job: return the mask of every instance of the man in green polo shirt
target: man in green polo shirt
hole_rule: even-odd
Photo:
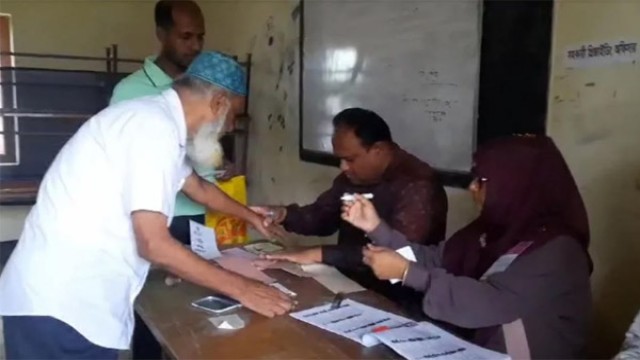
[[[158,56],[147,57],[142,68],[126,77],[115,86],[110,104],[139,97],[158,94],[172,85],[174,79],[183,74],[196,56],[202,51],[205,31],[204,18],[199,6],[193,1],[160,0],[155,7],[156,35],[161,44],[161,50]],[[205,207],[192,201],[181,192],[176,199],[174,216],[170,228],[171,234],[183,243],[190,243],[189,219],[203,224],[205,219]],[[208,180],[213,181],[215,169],[195,169],[197,173]],[[232,106],[242,106],[242,104],[232,104]]]
[[[122,80],[115,88],[110,103],[113,103],[143,96],[159,94],[170,86],[175,78],[184,73],[195,57],[202,51],[205,31],[204,18],[200,8],[194,1],[183,1],[161,0],[155,6],[156,35],[161,44],[160,55],[147,58],[142,68]]]

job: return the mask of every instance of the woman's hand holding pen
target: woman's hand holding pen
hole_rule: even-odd
[[[360,195],[355,195],[354,201],[348,201],[343,204],[342,209],[342,214],[341,216],[343,220],[368,233],[370,233],[378,227],[381,221],[379,216],[372,202]]]

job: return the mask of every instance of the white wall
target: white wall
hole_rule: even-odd
[[[2,206],[0,209],[0,242],[5,241],[18,239],[22,230],[24,219],[28,213],[30,207],[26,206]]]
[[[88,0],[75,1],[65,0],[1,0],[0,5],[0,12],[11,14],[14,40],[14,51],[21,52],[91,56],[105,56],[105,47],[119,43],[120,57],[140,58],[152,53],[157,47],[154,36],[153,13],[154,1],[110,1]],[[15,63],[20,66],[51,67],[65,69],[75,69],[102,70],[106,68],[105,63],[34,59],[18,57]]]
[[[554,51],[548,123],[548,130],[563,152],[577,180],[589,213],[592,238],[591,253],[595,263],[595,270],[592,277],[595,301],[593,335],[590,345],[592,354],[598,357],[608,357],[615,352],[623,338],[623,334],[640,306],[640,66],[636,64],[615,65],[571,70],[565,67],[563,60],[565,50],[580,43],[613,41],[621,38],[640,42],[640,1],[613,0],[607,1],[566,1],[557,1],[555,12]]]

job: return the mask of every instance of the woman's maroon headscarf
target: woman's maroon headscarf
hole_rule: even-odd
[[[443,267],[449,272],[458,276],[466,276],[479,279],[498,258],[523,240],[533,242],[526,252],[532,251],[560,235],[569,235],[577,241],[587,250],[590,239],[588,220],[584,204],[572,175],[560,152],[551,139],[545,136],[513,136],[502,139],[495,140],[480,147],[474,156],[474,176],[486,179],[486,198],[480,216],[470,224],[453,235],[446,244],[443,256]]]

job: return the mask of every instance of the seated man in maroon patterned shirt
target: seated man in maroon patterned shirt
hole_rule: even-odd
[[[254,208],[258,212],[270,215],[289,232],[310,236],[329,236],[338,231],[338,243],[299,251],[272,255],[273,259],[290,261],[302,264],[323,263],[337,267],[342,273],[366,287],[401,303],[407,300],[407,290],[376,278],[368,267],[362,264],[362,248],[368,241],[365,233],[341,220],[342,195],[346,193],[370,193],[374,196],[372,201],[380,215],[393,228],[401,232],[411,241],[426,245],[436,244],[444,240],[446,227],[447,197],[435,171],[427,164],[399,147],[392,139],[389,127],[381,117],[372,111],[358,108],[350,108],[339,113],[333,118],[334,132],[332,141],[334,153],[340,160],[341,174],[335,179],[331,188],[320,195],[315,202],[307,206],[291,205],[284,207],[275,206]]]

